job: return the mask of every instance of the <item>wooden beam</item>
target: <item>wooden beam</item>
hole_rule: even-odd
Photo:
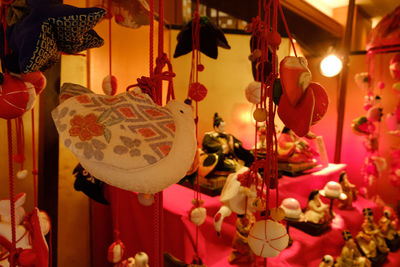
[[[280,0],[281,5],[286,8],[290,10],[327,31],[337,38],[341,38],[343,35],[343,26],[339,23],[333,19],[323,13],[317,9],[313,6],[303,0]]]
[[[50,242],[52,249],[52,262],[49,266],[56,267],[57,265],[57,247],[58,225],[58,187],[59,141],[58,133],[51,116],[51,112],[58,104],[58,96],[60,85],[60,64],[58,63],[44,73],[47,79],[47,86],[41,95],[39,109],[39,140],[38,147],[39,155],[38,168],[39,172],[38,179],[38,205],[40,210],[44,210],[49,216],[51,220],[52,233]]]
[[[343,59],[343,67],[341,75],[340,75],[338,107],[338,118],[337,123],[336,138],[334,159],[334,163],[341,163],[341,153],[343,132],[343,128],[345,107],[346,95],[349,65],[349,59],[352,36],[353,21],[355,6],[355,0],[349,0],[347,19],[346,26],[345,35],[343,41],[342,49]]]

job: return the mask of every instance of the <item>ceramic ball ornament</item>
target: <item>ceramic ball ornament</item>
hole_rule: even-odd
[[[261,220],[256,222],[250,231],[248,238],[248,243],[252,251],[258,256],[266,258],[269,257],[276,257],[284,249],[288,246],[289,238],[285,227],[281,224],[275,221],[267,219],[269,220]]]
[[[138,195],[138,199],[139,203],[143,205],[144,206],[151,206],[154,202],[154,195],[150,194],[139,193]]]
[[[117,80],[115,76],[113,75],[108,75],[103,79],[102,86],[102,87],[104,94],[109,95],[115,95],[117,91]]]
[[[248,83],[250,84],[246,87],[245,92],[246,99],[251,103],[255,104],[259,104],[261,101],[261,83],[256,81],[252,81],[254,82]]]
[[[122,260],[125,253],[125,246],[122,242],[122,241],[119,240],[114,242],[109,246],[107,256],[107,260],[111,263],[118,263]]]
[[[258,108],[254,111],[253,115],[253,118],[258,122],[262,122],[266,121],[267,117],[268,114],[266,109],[262,108]]]
[[[190,212],[190,221],[196,225],[198,226],[204,223],[204,222],[206,218],[206,209],[203,207],[199,207],[192,209]]]
[[[18,179],[22,179],[21,180],[26,178],[28,174],[28,170],[24,169],[25,170],[21,170],[17,172],[16,176]]]

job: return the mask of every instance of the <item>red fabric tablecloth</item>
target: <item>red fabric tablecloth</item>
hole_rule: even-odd
[[[144,251],[149,255],[151,267],[159,267],[152,264],[154,249],[153,207],[145,207],[138,203],[137,194],[113,188],[109,190],[112,203],[112,208],[92,202],[92,228],[93,266],[99,267],[106,266],[112,266],[106,262],[106,253],[108,245],[112,243],[112,224],[119,225],[120,237],[126,246],[126,256],[131,256],[140,251]],[[290,228],[290,233],[295,242],[291,247],[281,252],[279,256],[268,259],[268,266],[318,266],[323,255],[330,254],[335,257],[339,255],[344,242],[340,233],[345,229],[349,229],[355,236],[363,220],[362,211],[364,207],[374,208],[377,219],[382,215],[375,204],[360,197],[354,205],[354,210],[344,211],[334,208],[336,215],[331,230],[319,237],[314,237],[294,228]],[[192,190],[178,185],[174,185],[164,190],[164,250],[170,252],[176,257],[189,263],[194,255],[194,245],[196,237],[196,227],[189,221],[188,214],[194,194]],[[235,229],[236,216],[232,215],[225,219],[220,238],[218,237],[213,227],[213,217],[220,207],[219,197],[213,197],[202,195],[207,211],[206,222],[199,227],[199,255],[207,266],[214,267],[233,266],[228,264],[227,257],[231,250],[231,244]],[[306,204],[308,195],[313,189],[322,189],[326,182],[332,180],[337,181],[340,172],[345,169],[345,165],[332,165],[320,171],[298,177],[284,177],[279,180],[279,202],[285,197],[294,197],[298,199],[303,208]],[[391,262],[388,266],[400,266],[399,252],[391,253],[389,258]],[[275,203],[276,192],[272,189],[271,202]],[[110,218],[113,214],[113,224]],[[119,217],[118,222],[114,219]]]

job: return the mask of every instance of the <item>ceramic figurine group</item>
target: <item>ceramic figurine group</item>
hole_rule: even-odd
[[[298,201],[293,198],[287,198],[282,201],[281,207],[285,212],[285,218],[289,225],[297,228],[311,235],[319,236],[330,228],[330,224],[334,216],[332,209],[333,201],[336,199],[346,199],[346,195],[342,191],[342,189],[339,183],[333,181],[329,181],[322,190],[313,190],[309,195],[306,207],[302,210]],[[321,195],[331,200],[331,204],[329,205],[323,202],[320,197]]]
[[[374,221],[372,208],[363,208],[364,221],[359,232],[354,239],[350,231],[347,230],[343,231],[343,238],[345,242],[340,256],[336,260],[336,262],[332,261],[327,262],[325,257],[328,256],[332,258],[330,255],[326,255],[321,262],[319,266],[351,267],[354,266],[366,267],[373,266],[378,266],[385,261],[387,254],[391,251],[395,251],[400,248],[400,237],[396,219],[392,215],[390,208],[386,207],[384,209],[384,214],[380,219],[377,225]]]

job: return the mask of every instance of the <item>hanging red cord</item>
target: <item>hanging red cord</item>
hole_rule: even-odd
[[[37,178],[38,172],[36,164],[36,149],[35,130],[35,120],[34,109],[32,109],[31,111],[31,115],[32,135],[32,161],[33,169],[32,167],[33,180],[33,184],[34,202],[34,206],[37,207],[38,205],[37,186]]]
[[[12,147],[12,127],[11,120],[7,120],[7,126],[8,146],[8,150],[9,172],[9,194],[10,204],[11,226],[11,235],[12,251],[10,251],[10,254],[14,251],[16,250],[16,233],[15,212],[15,205],[14,184],[14,175],[13,171],[14,171],[13,165],[12,152],[13,148]],[[11,266],[14,267],[15,265]],[[11,263],[14,264],[16,263]]]

